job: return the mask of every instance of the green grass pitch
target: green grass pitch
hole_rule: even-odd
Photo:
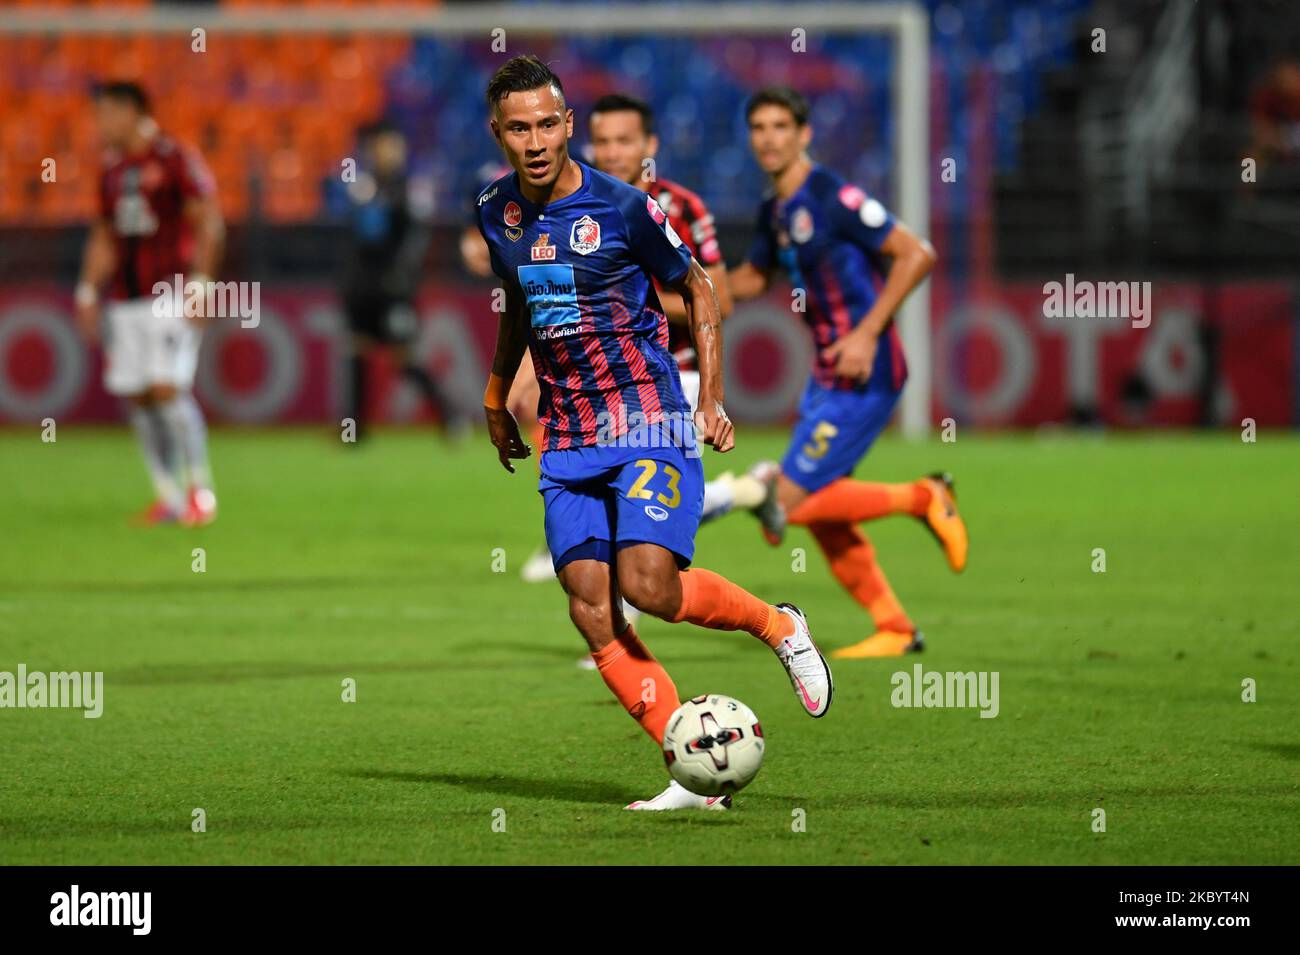
[[[1300,620],[1296,592],[1300,440],[1272,432],[1247,445],[1235,434],[1094,436],[962,434],[954,444],[881,441],[857,476],[899,481],[936,468],[952,470],[973,541],[968,572],[950,575],[933,540],[909,517],[868,526],[888,575],[930,642],[927,653],[899,660],[837,662],[835,707],[821,722],[804,716],[772,654],[748,636],[645,621],[638,628],[687,696],[712,690],[743,698],[762,718],[768,741],[766,765],[731,813],[631,814],[621,805],[657,793],[667,779],[658,753],[592,674],[575,667],[582,649],[557,585],[524,585],[516,572],[542,533],[532,463],[508,477],[481,434],[450,450],[420,431],[379,431],[368,446],[347,450],[320,431],[215,431],[212,442],[222,517],[208,529],[131,529],[124,518],[147,500],[144,473],[127,431],[65,428],[47,445],[36,428],[0,432],[0,670],[104,670],[104,715],[96,721],[62,709],[0,709],[0,864],[450,863],[1213,864],[1300,862]],[[824,649],[853,642],[868,633],[865,615],[836,586],[806,531],[792,530],[783,549],[766,548],[747,514],[702,528],[697,560],[769,599],[799,602]],[[891,674],[917,663],[929,670],[999,672],[1000,711],[893,708]],[[742,428],[728,464],[740,468],[783,447],[781,434]],[[205,548],[207,572],[192,572],[192,548]],[[1106,573],[1093,573],[1093,549],[1105,548]],[[341,700],[344,679],[356,680],[357,702]],[[794,547],[807,549],[806,572],[794,572]],[[191,831],[193,809],[205,810],[206,832]],[[1255,680],[1257,702],[1242,701],[1244,679]],[[708,451],[705,470],[717,474],[725,460]],[[506,573],[493,572],[495,548],[505,551]],[[1105,832],[1092,831],[1096,808],[1105,809]]]

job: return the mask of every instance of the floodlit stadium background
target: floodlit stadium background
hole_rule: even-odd
[[[473,194],[499,158],[486,129],[482,90],[491,71],[508,55],[536,51],[560,73],[577,116],[576,145],[581,155],[588,107],[602,93],[624,89],[648,99],[659,111],[660,171],[702,194],[719,220],[724,253],[733,266],[744,255],[763,182],[747,148],[742,102],[763,82],[789,82],[813,100],[814,156],[891,204],[897,203],[895,41],[876,31],[831,36],[808,28],[803,50],[789,38],[730,34],[551,37],[505,36],[505,52],[494,51],[491,33],[454,37],[353,32],[207,31],[201,52],[176,17],[201,29],[217,11],[233,16],[288,10],[304,26],[324,14],[316,4],[4,4],[0,18],[0,423],[118,421],[120,411],[99,386],[99,354],[80,343],[71,324],[71,294],[94,194],[98,160],[88,91],[97,79],[135,79],[150,90],[163,128],[200,147],[215,173],[230,232],[223,279],[261,282],[263,321],[256,330],[216,324],[206,344],[197,393],[216,423],[337,423],[346,380],[335,282],[344,248],[339,195],[341,161],[355,154],[356,127],[383,115],[402,125],[413,146],[413,171],[432,194],[439,233],[428,258],[418,350],[468,407],[476,407],[495,331],[489,284],[469,278],[455,253]],[[936,245],[941,261],[930,283],[931,381],[929,420],[993,427],[1099,423],[1114,426],[1236,425],[1247,414],[1263,427],[1300,425],[1300,300],[1293,268],[1300,243],[1300,92],[1288,85],[1288,64],[1300,63],[1300,19],[1287,3],[928,0],[918,5],[929,21],[928,222],[912,223]],[[788,418],[807,370],[808,343],[778,287],[767,302],[741,306],[726,331],[729,408],[740,420],[778,422]],[[1123,322],[1045,319],[1043,285],[1066,278],[1153,283],[1154,322],[1147,330]],[[423,415],[413,394],[388,379],[374,399],[385,418],[399,422]],[[335,4],[344,9],[438,13],[437,4]],[[76,23],[108,14],[120,21],[116,32],[77,32]],[[167,30],[121,28],[162,13],[172,18]],[[787,3],[791,31],[800,28],[801,3]],[[54,182],[41,177],[49,158],[58,170]],[[1242,181],[1247,158],[1258,168],[1252,181]]]

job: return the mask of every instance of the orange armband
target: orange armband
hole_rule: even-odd
[[[504,410],[507,406],[507,400],[513,379],[505,379],[491,372],[485,391],[483,402],[485,408],[492,410]]]

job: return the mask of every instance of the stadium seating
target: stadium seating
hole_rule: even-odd
[[[483,119],[482,89],[499,58],[485,43],[385,36],[258,36],[213,34],[206,38],[206,52],[192,52],[188,36],[0,37],[0,90],[8,113],[0,138],[0,175],[21,187],[0,192],[0,225],[67,224],[83,221],[94,211],[94,132],[86,97],[94,81],[107,77],[137,79],[153,93],[160,122],[175,136],[200,146],[219,179],[224,212],[235,223],[253,217],[275,224],[309,222],[325,213],[323,186],[353,149],[356,126],[383,114],[399,122],[411,137],[415,165],[436,183],[438,217],[448,222],[461,216],[484,162],[496,155]],[[746,92],[765,82],[790,81],[812,98],[819,156],[869,189],[888,196],[894,127],[890,107],[891,44],[880,35],[810,37],[808,54],[792,54],[785,39],[579,38],[538,43],[535,48],[566,78],[570,99],[579,110],[612,87],[632,88],[659,108],[663,161],[675,177],[699,185],[721,220],[748,219],[761,180],[746,151],[742,109]],[[932,16],[932,149],[966,167],[973,150],[1004,170],[1018,158],[1015,131],[1038,106],[1041,73],[1068,60],[1073,17],[1087,6],[1086,0],[975,0],[962,6],[927,0]],[[967,191],[989,181],[996,169],[979,166],[936,203],[936,214],[962,214]],[[55,158],[60,181],[77,189],[41,189],[40,161]],[[959,108],[978,88],[984,111]],[[229,6],[247,5],[252,0],[225,0]]]

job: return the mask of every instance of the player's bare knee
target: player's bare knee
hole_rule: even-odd
[[[609,599],[591,599],[578,594],[569,594],[569,612],[571,620],[593,650],[598,649],[609,643],[614,637],[614,615]]]
[[[640,611],[662,619],[670,619],[676,614],[680,604],[680,585],[675,566],[669,575],[660,567],[635,566],[619,567],[619,588],[624,598]]]

